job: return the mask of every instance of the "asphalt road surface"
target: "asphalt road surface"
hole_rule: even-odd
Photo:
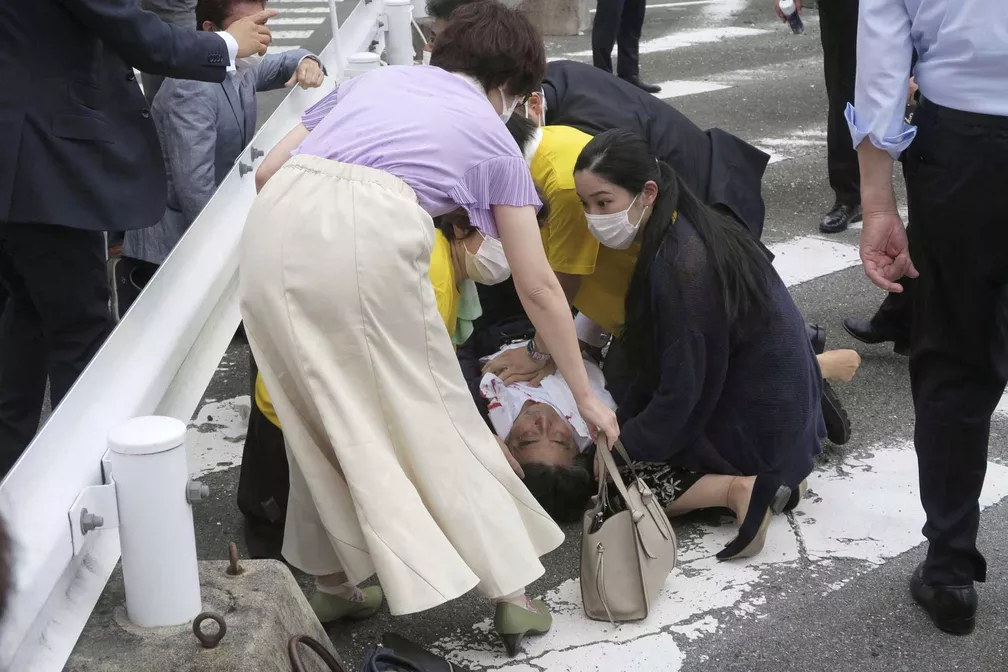
[[[843,316],[870,316],[882,298],[860,270],[857,251],[858,229],[829,237],[818,233],[817,222],[833,202],[826,178],[825,136],[827,107],[817,13],[806,11],[806,34],[797,37],[775,19],[770,0],[649,2],[642,49],[642,77],[663,84],[662,96],[702,127],[722,127],[773,153],[763,188],[768,210],[764,241],[777,253],[776,264],[807,319],[828,327],[828,347],[853,347],[861,353],[864,363],[852,383],[837,386],[853,421],[853,438],[844,448],[829,446],[810,482],[810,494],[795,513],[775,518],[764,553],[746,562],[718,563],[712,555],[735,534],[732,522],[709,514],[675,521],[681,544],[681,565],[668,580],[648,620],[615,628],[587,620],[581,611],[578,584],[579,533],[571,528],[566,545],[545,558],[548,573],[528,591],[547,600],[556,618],[552,634],[528,641],[524,655],[509,661],[490,632],[491,605],[473,595],[423,614],[393,618],[385,611],[367,622],[332,627],[329,631],[340,653],[351,663],[386,630],[394,630],[441,651],[473,670],[550,671],[694,670],[785,671],[1008,669],[1008,469],[1005,434],[1008,422],[1000,408],[993,427],[980,542],[990,566],[990,582],[981,588],[978,630],[968,639],[940,635],[908,597],[907,579],[923,553],[915,457],[911,444],[913,420],[906,361],[886,347],[854,343],[839,327]],[[227,541],[241,540],[241,520],[235,505],[239,463],[249,405],[246,348],[234,344],[222,364],[190,429],[191,466],[212,486],[212,502],[196,508],[199,557],[225,558]],[[328,37],[322,2],[277,3],[283,18],[310,23],[274,24],[279,44],[321,49]],[[549,55],[589,60],[589,36],[549,39]],[[277,95],[262,95],[260,120],[280,101]]]

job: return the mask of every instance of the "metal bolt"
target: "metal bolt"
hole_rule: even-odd
[[[238,560],[238,551],[235,543],[231,542],[228,547],[229,555],[229,566],[226,572],[228,575],[235,576],[240,575],[244,570],[240,566]]]
[[[191,504],[203,501],[209,498],[210,492],[209,486],[208,486],[197,480],[190,479],[187,484],[187,501]]]
[[[80,524],[82,533],[86,535],[87,533],[103,526],[104,522],[103,517],[90,513],[89,513],[87,509],[82,509]]]
[[[250,151],[251,157],[253,161],[263,156],[264,156],[264,151],[259,149],[254,146],[252,146]]]
[[[253,171],[253,167],[250,165],[240,161],[239,166],[239,173],[240,177],[244,177],[247,174]]]

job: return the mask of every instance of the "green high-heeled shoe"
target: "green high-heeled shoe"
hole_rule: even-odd
[[[309,599],[309,604],[321,623],[325,624],[340,620],[362,620],[373,616],[379,609],[383,601],[384,595],[380,586],[372,586],[361,589],[364,599],[360,601],[349,600],[317,590]]]
[[[497,602],[494,622],[494,628],[504,644],[510,657],[515,657],[520,650],[524,638],[529,635],[543,635],[550,630],[552,623],[552,617],[549,612],[547,605],[541,600],[530,600],[534,609],[528,609],[510,602]]]

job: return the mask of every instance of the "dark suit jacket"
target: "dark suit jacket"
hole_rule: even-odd
[[[728,209],[759,239],[763,228],[765,208],[761,193],[761,183],[769,158],[767,154],[721,129],[702,130],[671,105],[606,72],[584,63],[561,60],[549,62],[543,88],[546,104],[546,120],[548,124],[572,126],[592,135],[616,128],[633,132],[645,138],[656,156],[670,165],[697,196],[710,205],[720,205]]]
[[[228,56],[226,44],[219,36],[174,27],[140,8],[136,0],[2,0],[0,8],[0,222],[53,224],[96,231],[140,228],[155,224],[164,212],[167,186],[158,138],[146,102],[135,79],[133,69],[187,79],[223,82]]]

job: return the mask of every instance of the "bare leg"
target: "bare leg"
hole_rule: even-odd
[[[666,514],[671,517],[682,515],[691,511],[707,508],[722,507],[730,508],[736,515],[739,521],[743,520],[747,511],[755,480],[755,476],[735,476],[711,474],[703,476],[690,488],[665,508]]]

